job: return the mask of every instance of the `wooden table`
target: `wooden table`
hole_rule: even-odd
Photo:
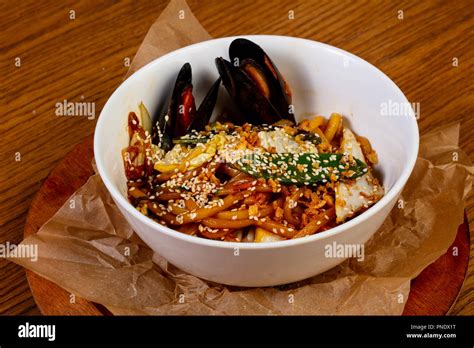
[[[94,102],[97,115],[109,96],[120,83],[127,70],[123,60],[133,57],[148,29],[166,5],[166,1],[79,1],[33,1],[11,2],[4,1],[0,3],[1,100],[2,110],[0,128],[1,139],[0,152],[0,242],[18,243],[22,240],[24,221],[33,196],[52,168],[83,138],[93,133],[96,121],[81,117],[60,117],[55,114],[55,104],[64,100]],[[474,8],[469,0],[453,2],[430,1],[416,2],[371,1],[367,2],[341,1],[262,1],[250,0],[201,2],[190,0],[189,4],[194,13],[213,37],[243,34],[276,34],[303,37],[327,43],[352,52],[380,68],[399,85],[410,100],[421,104],[420,132],[425,132],[444,124],[461,122],[461,146],[474,161],[474,109],[472,83],[473,56]],[[0,259],[0,314],[40,314],[28,286],[23,268]],[[451,314],[474,315],[474,239],[471,235],[471,258],[466,281]],[[465,208],[471,227],[474,219],[474,199],[472,194]],[[294,11],[294,19],[289,19],[289,11]]]

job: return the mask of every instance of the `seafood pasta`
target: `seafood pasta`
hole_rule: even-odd
[[[204,238],[236,242],[269,242],[305,237],[334,227],[360,214],[378,201],[385,192],[372,171],[379,160],[368,139],[357,135],[346,125],[341,115],[334,113],[328,118],[315,116],[296,123],[292,111],[290,88],[266,53],[250,40],[236,39],[229,48],[230,62],[220,57],[215,60],[220,77],[213,85],[199,107],[195,106],[190,65],[186,63],[179,73],[166,111],[154,123],[142,102],[139,107],[139,113],[130,112],[128,122],[130,143],[123,153],[129,200],[143,214],[179,232]],[[239,110],[235,115],[209,122],[222,83]],[[237,57],[240,64],[232,64]]]

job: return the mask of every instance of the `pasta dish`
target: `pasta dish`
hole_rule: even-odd
[[[122,151],[127,182],[127,197],[137,210],[152,219],[179,232],[203,238],[234,242],[270,242],[305,237],[324,231],[343,223],[368,209],[384,196],[384,189],[372,172],[379,159],[367,138],[358,135],[349,128],[341,115],[333,112],[329,118],[318,115],[296,122],[291,110],[291,92],[288,85],[266,53],[254,43],[243,39],[237,39],[229,47],[229,58],[239,57],[240,64],[236,65],[222,58],[215,59],[220,78],[213,85],[199,107],[195,106],[190,65],[186,63],[179,73],[166,111],[153,120],[143,102],[139,106],[139,112],[130,112],[128,119],[129,146]],[[238,118],[224,115],[213,122],[209,122],[222,83],[239,110]]]

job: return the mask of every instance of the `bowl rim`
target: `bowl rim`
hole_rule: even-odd
[[[223,249],[236,249],[242,250],[261,249],[271,249],[295,246],[338,235],[347,231],[375,215],[389,204],[402,190],[412,172],[418,156],[419,144],[419,133],[417,120],[411,107],[409,110],[411,115],[404,116],[410,119],[411,126],[406,135],[414,140],[414,147],[408,154],[408,160],[399,176],[390,190],[377,202],[365,212],[342,224],[325,231],[302,238],[286,240],[269,243],[253,243],[231,242],[202,238],[185,234],[160,224],[137,210],[119,191],[112,183],[105,172],[103,159],[98,147],[99,138],[106,119],[100,116],[108,113],[114,98],[122,89],[126,89],[134,80],[138,79],[140,75],[158,65],[163,61],[184,53],[197,47],[232,40],[237,38],[260,39],[299,41],[304,43],[322,47],[324,49],[353,59],[373,70],[395,90],[408,104],[408,99],[398,86],[384,73],[375,66],[363,59],[351,53],[328,44],[308,39],[277,35],[239,35],[212,39],[193,44],[168,53],[148,63],[136,71],[120,84],[108,99],[100,113],[95,129],[94,138],[94,155],[99,175],[116,203],[121,206],[130,215],[157,232],[166,234],[170,237],[179,239],[184,242]]]

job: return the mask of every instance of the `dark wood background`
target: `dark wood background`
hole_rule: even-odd
[[[0,0],[1,102],[0,147],[0,242],[20,243],[25,220],[32,198],[48,174],[72,147],[94,131],[96,120],[89,120],[85,117],[59,117],[55,115],[55,104],[64,100],[94,102],[97,116],[110,95],[121,82],[127,70],[123,60],[132,59],[148,29],[166,5],[166,1],[12,1]],[[461,146],[474,160],[474,108],[473,97],[474,7],[471,1],[272,1],[241,0],[235,1],[203,1],[189,0],[189,4],[194,13],[213,37],[246,34],[276,34],[303,37],[327,43],[349,51],[377,66],[396,82],[412,102],[419,102],[421,106],[419,125],[421,133],[445,124],[461,122]],[[39,314],[22,268],[0,259],[0,314]],[[466,281],[451,314],[474,315],[474,243],[471,235],[471,258]],[[472,194],[465,207],[471,226],[474,218],[474,199]],[[287,18],[290,10],[294,11],[294,20]],[[70,10],[75,11],[75,20],[70,19]],[[455,57],[459,66],[452,65]],[[402,10],[404,19],[398,18]]]

